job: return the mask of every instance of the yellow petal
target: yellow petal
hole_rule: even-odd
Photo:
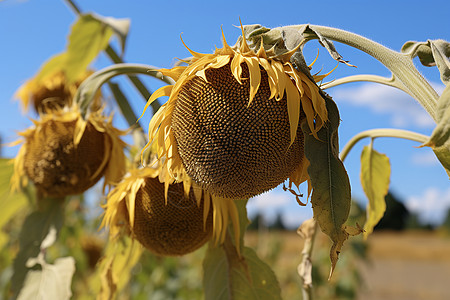
[[[290,126],[290,136],[291,140],[290,145],[294,142],[297,132],[298,125],[299,121],[300,111],[300,96],[299,92],[295,86],[290,79],[286,80],[287,100],[287,104],[288,114]],[[287,76],[289,75],[284,75]]]
[[[172,85],[168,85],[160,88],[153,93],[147,102],[140,117],[139,117],[137,121],[138,121],[141,119],[149,105],[159,97],[164,96],[170,96],[171,93],[174,86]]]
[[[260,70],[259,63],[257,59],[252,57],[248,58],[249,57],[244,57],[244,59],[247,65],[249,70],[250,82],[250,92],[248,105],[250,105],[259,88],[261,79],[261,75]]]
[[[241,63],[242,63],[244,59],[242,55],[240,54],[236,54],[233,58],[231,64],[231,71],[234,77],[239,83],[240,84],[242,84],[241,80],[242,70]]]

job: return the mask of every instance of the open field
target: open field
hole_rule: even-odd
[[[450,237],[432,232],[377,232],[369,237],[367,250],[368,260],[359,260],[349,255],[349,249],[345,245],[341,256],[354,261],[365,283],[359,289],[357,299],[366,300],[441,300],[450,299]],[[275,271],[282,286],[284,299],[300,298],[300,281],[296,273],[297,266],[301,259],[302,241],[295,232],[259,232],[261,234],[249,233],[246,239],[246,243],[256,248],[260,256],[272,266]],[[313,257],[313,264],[317,263],[317,256],[327,254],[322,251],[328,248],[328,239],[319,233],[316,243],[317,247]],[[345,276],[345,270],[346,266],[344,262],[339,262],[333,280],[338,280]],[[320,264],[329,263],[321,259]],[[319,251],[323,253],[316,255]]]
[[[445,238],[436,234],[424,232],[407,232],[405,233],[378,233],[369,238],[370,246],[369,251],[370,265],[361,265],[361,271],[367,287],[361,293],[360,299],[374,300],[378,299],[413,300],[425,299],[430,300],[434,299],[439,300],[450,299],[450,238]]]

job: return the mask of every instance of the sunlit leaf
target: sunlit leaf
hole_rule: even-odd
[[[92,61],[100,52],[106,48],[113,33],[114,32],[112,28],[90,14],[86,14],[81,16],[73,26],[70,34],[68,38],[66,65],[65,71],[67,79],[69,82],[77,80],[79,76],[89,65]]]
[[[29,271],[26,277],[23,289],[21,290],[17,300],[41,299],[58,299],[63,300],[68,299],[72,296],[71,287],[72,278],[75,271],[75,261],[73,257],[65,257],[63,258],[59,258],[55,260],[54,264],[48,264],[43,261],[40,262],[42,270],[33,270]]]
[[[122,54],[123,54],[125,50],[126,42],[130,26],[130,20],[128,19],[118,19],[110,17],[106,17],[95,14],[94,13],[93,17],[103,23],[107,25],[112,29],[119,39]]]
[[[100,284],[97,284],[97,287],[101,286],[100,291],[97,292],[98,298],[96,299],[114,299],[115,296],[123,290],[126,285],[128,285],[131,275],[131,271],[138,261],[144,249],[141,245],[127,236],[123,236],[115,240],[110,240],[106,249],[105,254],[102,258],[98,266],[97,278],[100,278]]]
[[[20,290],[23,284],[29,269],[26,265],[28,259],[37,257],[41,249],[41,244],[48,235],[52,227],[58,232],[63,225],[64,211],[63,199],[41,199],[41,209],[30,214],[26,218],[22,226],[19,238],[19,250],[13,264],[13,275],[11,281],[11,288],[14,293],[18,293]]]
[[[67,58],[67,54],[65,52],[53,56],[44,63],[42,64],[41,68],[38,73],[35,77],[36,83],[38,83],[46,79],[46,77],[63,70],[66,63]]]
[[[365,146],[361,154],[361,183],[364,191],[369,201],[367,207],[367,219],[364,228],[364,238],[366,238],[372,233],[375,226],[384,215],[386,208],[385,197],[388,192],[390,180],[390,175],[391,171],[390,167],[389,158],[385,155],[379,153],[373,149],[371,145],[369,146]]]
[[[247,300],[272,300],[281,299],[280,295],[281,291],[275,275],[269,266],[259,259],[254,251],[248,247],[244,247],[240,258],[235,248],[231,247],[231,241],[230,244],[222,247],[210,247],[207,253],[203,264],[204,272],[203,285],[204,283],[205,300],[225,300],[234,299],[238,300],[242,299]]]
[[[326,101],[329,119],[326,125],[319,130],[318,134],[319,140],[312,136],[311,131],[306,123],[302,124],[305,140],[305,155],[310,163],[308,170],[312,185],[313,190],[311,200],[314,217],[318,223],[322,231],[330,237],[333,242],[330,252],[331,266],[330,276],[331,276],[337,262],[340,251],[344,241],[348,238],[348,234],[345,229],[344,225],[348,218],[351,204],[351,191],[348,176],[343,164],[338,155],[339,151],[338,140],[339,113],[334,101],[329,98]]]
[[[249,222],[247,215],[246,206],[247,200],[235,200],[236,206],[239,214],[240,234],[240,251],[238,252],[234,243],[234,231],[229,229],[224,243],[220,246],[214,246],[211,242],[203,262],[204,275],[203,283],[206,300],[212,299],[216,300],[227,299],[244,299],[248,300],[259,299],[280,299],[280,288],[275,275],[269,266],[259,259],[256,254],[252,249],[245,247],[243,239],[245,230]]]

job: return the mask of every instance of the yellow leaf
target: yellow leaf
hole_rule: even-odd
[[[127,236],[124,236],[116,240],[110,240],[106,249],[105,254],[100,263],[98,268],[101,279],[101,289],[97,299],[115,299],[115,297],[129,282],[132,269],[138,261],[143,251],[143,247]]]
[[[390,166],[389,159],[386,155],[378,153],[370,146],[365,146],[361,154],[361,183],[364,191],[369,201],[367,208],[367,219],[364,228],[364,238],[367,239],[368,235],[373,232],[373,229],[383,216],[386,209],[385,197],[388,192],[390,180],[390,175],[391,171]]]

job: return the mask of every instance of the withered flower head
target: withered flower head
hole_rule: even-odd
[[[164,159],[164,182],[183,181],[190,178],[208,192],[219,197],[234,199],[248,198],[269,190],[277,186],[288,178],[297,186],[308,178],[305,171],[308,163],[303,153],[304,139],[300,126],[300,122],[307,122],[314,137],[327,120],[327,111],[324,98],[320,95],[319,88],[308,76],[295,68],[289,60],[298,48],[277,56],[261,47],[256,52],[250,49],[244,37],[231,48],[223,37],[223,48],[215,50],[214,54],[202,54],[189,50],[193,57],[187,66],[178,66],[171,69],[160,69],[161,73],[174,79],[176,83],[159,89],[149,99],[147,106],[158,97],[169,95],[169,99],[152,118],[149,128],[149,145],[155,142],[159,157]],[[323,79],[323,75],[313,77],[318,81]]]
[[[95,184],[103,175],[105,179],[105,185],[119,182],[125,171],[124,143],[119,137],[125,133],[113,127],[111,118],[104,117],[100,111],[91,112],[84,121],[76,107],[70,109],[57,109],[42,115],[40,120],[34,120],[34,126],[20,133],[24,140],[21,148],[14,161],[15,165],[15,171],[12,181],[13,188],[19,188],[26,183],[28,179],[32,181],[41,195],[52,197],[62,197],[82,193]]]

